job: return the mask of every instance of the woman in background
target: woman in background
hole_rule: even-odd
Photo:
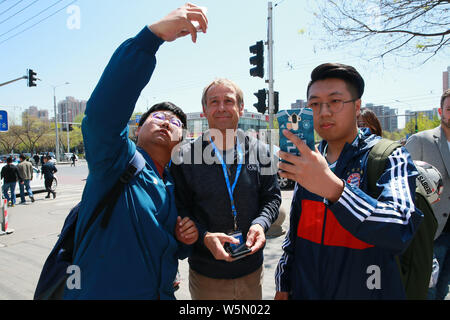
[[[374,112],[368,109],[362,109],[357,119],[358,127],[366,127],[370,129],[371,133],[380,136],[382,136],[382,130],[380,122]]]

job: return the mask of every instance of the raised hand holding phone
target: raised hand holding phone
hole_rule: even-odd
[[[190,3],[188,3],[183,6],[171,12],[167,16],[155,23],[149,25],[149,29],[160,38],[168,42],[176,40],[178,38],[191,34],[192,40],[195,43],[197,39],[197,30],[200,30],[204,33],[206,33],[208,22],[204,8],[195,5]]]

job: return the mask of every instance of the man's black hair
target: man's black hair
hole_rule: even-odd
[[[309,90],[312,84],[317,81],[332,78],[336,78],[345,81],[351,94],[352,94],[353,99],[360,99],[363,94],[365,85],[363,79],[354,67],[338,63],[326,63],[318,66],[312,71],[311,75],[311,79],[308,85],[307,90],[307,98],[309,95]]]
[[[150,114],[156,111],[162,111],[160,110],[170,111],[176,115],[179,118],[183,125],[183,128],[186,128],[187,126],[186,114],[183,112],[181,108],[170,102],[162,102],[154,105],[141,116],[140,120],[138,125],[139,127],[143,125]]]
[[[9,156],[6,160],[7,163],[9,164],[13,162],[13,160],[11,156]]]

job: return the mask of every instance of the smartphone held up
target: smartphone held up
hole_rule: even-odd
[[[279,145],[281,150],[296,155],[300,155],[300,154],[297,148],[290,140],[286,138],[282,132],[285,129],[290,131],[296,135],[307,144],[310,149],[314,151],[314,136],[313,113],[312,109],[306,108],[299,109],[281,110],[276,115],[279,125]]]

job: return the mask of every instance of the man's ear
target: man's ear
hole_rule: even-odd
[[[355,106],[356,116],[357,120],[360,116],[361,112],[361,99],[359,99],[355,101]]]
[[[244,103],[241,103],[240,106],[239,111],[239,115],[242,116],[244,112]]]
[[[135,132],[135,133],[136,138],[139,134],[141,127],[142,126],[138,126]]]

